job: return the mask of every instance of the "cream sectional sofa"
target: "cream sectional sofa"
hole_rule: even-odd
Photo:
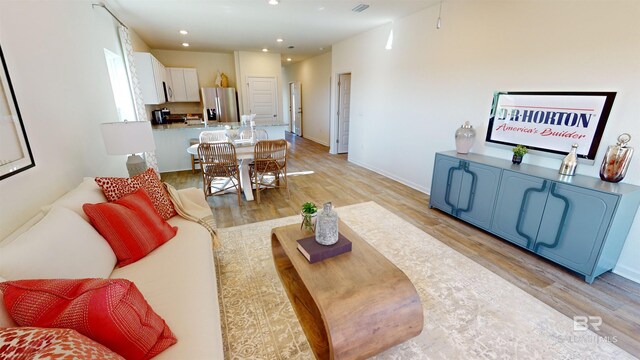
[[[106,198],[92,178],[86,178],[79,186],[44,208],[41,212],[9,236],[0,242],[0,281],[30,278],[84,278],[103,277],[128,279],[136,285],[155,312],[163,318],[178,339],[177,343],[158,355],[155,359],[224,359],[216,276],[210,233],[200,225],[177,216],[168,220],[169,224],[178,227],[177,235],[139,261],[121,268],[114,268],[116,259],[110,247],[91,226],[81,207],[85,203],[105,202]],[[15,326],[0,301],[0,327]],[[202,202],[206,203],[203,195]]]

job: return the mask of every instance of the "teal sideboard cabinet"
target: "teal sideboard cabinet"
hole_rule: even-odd
[[[527,164],[513,165],[511,161],[477,154],[458,154],[454,151],[436,153],[429,207],[436,208],[581,274],[589,284],[599,275],[614,268],[640,203],[640,187],[632,185],[608,183],[596,178],[579,175],[571,176],[560,176],[556,170]]]

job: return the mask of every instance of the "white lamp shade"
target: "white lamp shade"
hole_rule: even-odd
[[[155,150],[155,144],[151,128],[150,121],[126,121],[124,122],[119,122],[105,123],[101,124],[101,130],[107,153],[111,155],[121,155],[132,154],[151,151]]]

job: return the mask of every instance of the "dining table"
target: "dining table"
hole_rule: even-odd
[[[252,188],[251,179],[249,173],[249,165],[253,159],[254,155],[255,143],[248,139],[239,139],[237,140],[233,140],[236,152],[236,156],[240,163],[240,184],[247,201],[253,201],[254,199]],[[195,144],[187,148],[187,153],[198,156],[198,148],[199,144]],[[287,140],[288,149],[291,145]]]

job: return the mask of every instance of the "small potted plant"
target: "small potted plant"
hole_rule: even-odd
[[[516,147],[512,149],[513,152],[512,163],[516,164],[520,164],[522,162],[523,156],[529,151],[526,147],[521,145],[517,145]]]
[[[301,230],[304,226],[304,228],[311,231],[315,231],[315,219],[317,215],[317,206],[312,202],[305,202],[302,206],[301,211],[302,219]]]

